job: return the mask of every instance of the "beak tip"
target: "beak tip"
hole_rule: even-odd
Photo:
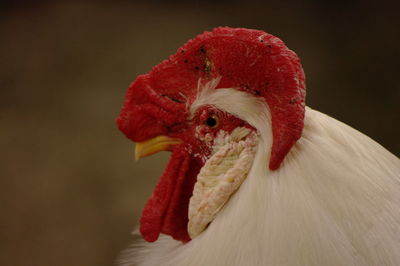
[[[137,147],[137,143],[135,146],[134,159],[136,163],[140,158],[139,149]]]

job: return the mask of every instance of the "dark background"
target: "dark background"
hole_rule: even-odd
[[[400,60],[399,43],[400,39],[399,6],[383,1],[293,1],[270,1],[257,2],[239,1],[75,1],[3,1],[0,10],[0,227],[0,265],[80,266],[111,265],[116,254],[129,243],[130,232],[136,225],[142,207],[149,196],[168,158],[167,152],[134,163],[133,158],[133,145],[115,128],[115,119],[120,109],[127,86],[137,75],[145,72],[172,53],[187,40],[206,30],[221,25],[262,29],[279,37],[301,57],[307,77],[308,105],[340,120],[369,135],[399,157],[400,88],[399,81]]]

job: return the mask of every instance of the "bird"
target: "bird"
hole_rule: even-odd
[[[129,86],[116,124],[126,137],[136,143],[134,156],[138,159],[162,151],[171,151],[170,159],[153,193],[143,209],[139,228],[136,232],[142,238],[120,253],[117,264],[126,266],[137,265],[219,266],[258,265],[284,266],[301,265],[400,265],[400,159],[364,134],[329,116],[306,106],[305,76],[299,57],[278,38],[261,30],[241,28],[218,27],[194,37],[146,74],[140,75]]]

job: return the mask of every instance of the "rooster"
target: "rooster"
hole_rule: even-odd
[[[180,265],[184,266],[291,265],[400,265],[400,160],[373,140],[352,128],[305,105],[305,76],[298,57],[278,38],[262,31],[239,28],[220,27],[199,35],[178,49],[177,53],[153,68],[148,74],[138,76],[128,89],[121,113],[117,119],[118,128],[136,144],[135,155],[137,159],[162,151],[172,151],[171,158],[154,191],[143,210],[140,222],[140,232],[144,240],[122,252],[119,265]]]

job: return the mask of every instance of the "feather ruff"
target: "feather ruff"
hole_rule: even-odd
[[[211,104],[244,120],[257,129],[260,135],[254,162],[247,178],[238,190],[228,201],[205,231],[188,243],[183,244],[167,236],[163,236],[155,243],[138,242],[121,254],[118,265],[129,266],[135,265],[146,266],[156,265],[209,266],[269,265],[273,266],[312,265],[400,265],[400,160],[373,140],[354,129],[330,117],[310,108],[306,108],[305,125],[302,136],[293,147],[278,170],[272,171],[268,169],[272,141],[270,116],[267,105],[259,98],[234,89],[219,89],[202,93],[196,104]]]

